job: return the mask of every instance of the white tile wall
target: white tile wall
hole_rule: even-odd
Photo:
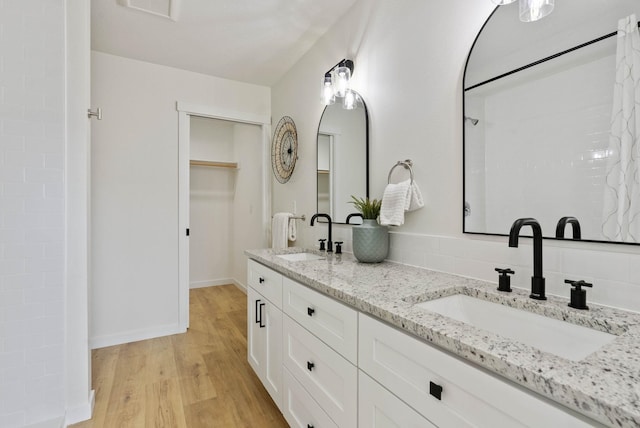
[[[593,288],[588,290],[588,301],[614,307],[640,312],[640,247],[624,245],[561,242],[545,240],[543,244],[543,273],[546,280],[547,293],[568,298],[570,289],[563,279],[583,280],[593,283]],[[530,280],[533,270],[532,264],[533,258],[531,239],[521,237],[518,248],[508,248],[507,237],[481,237],[477,235],[466,235],[460,238],[431,236],[392,232],[389,260],[411,265],[447,272],[497,283],[497,274],[494,267],[511,267],[516,273],[512,277],[512,285],[524,289],[530,289]]]
[[[64,54],[64,2],[60,0],[1,0],[0,5],[0,408],[0,427],[16,427],[58,417],[64,414],[64,209]]]

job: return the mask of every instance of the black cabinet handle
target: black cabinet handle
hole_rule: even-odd
[[[430,381],[430,394],[436,398],[436,399],[441,400],[441,395],[443,390],[442,386]]]
[[[310,307],[308,307],[307,310],[308,316],[313,316],[313,315],[315,311],[315,309]]]
[[[316,365],[312,362],[309,362],[308,360],[307,365],[307,369],[310,371],[312,371],[315,366]]]
[[[259,282],[260,284],[264,283],[265,280],[264,277],[259,277]]]
[[[314,426],[310,424],[307,424],[307,428],[314,428]]]
[[[265,305],[265,303],[260,303],[259,306],[260,319],[259,322],[259,327],[262,328],[266,327],[266,324],[263,324],[262,311],[262,310]]]
[[[260,324],[261,322],[260,317],[259,304],[261,300],[260,299],[256,299],[255,304],[255,323]]]

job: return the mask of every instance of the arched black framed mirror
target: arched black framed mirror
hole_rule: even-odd
[[[640,2],[636,0],[559,0],[552,14],[536,22],[523,24],[518,18],[518,7],[498,6],[478,35],[469,55],[464,78],[464,217],[463,232],[506,236],[514,219],[533,216],[540,222],[545,237],[555,237],[557,223],[562,217],[573,216],[580,220],[583,240],[601,242],[630,242],[608,237],[604,226],[608,213],[605,209],[606,188],[615,154],[610,142],[616,72],[616,51],[618,22],[634,13],[640,18]]]
[[[335,223],[344,223],[348,214],[356,211],[351,203],[351,194],[360,197],[369,197],[369,175],[368,146],[369,132],[367,107],[361,96],[357,93],[357,104],[355,109],[350,110],[344,109],[341,103],[326,106],[319,123],[317,135],[317,212],[328,213]],[[358,223],[360,219],[354,219],[354,223]]]

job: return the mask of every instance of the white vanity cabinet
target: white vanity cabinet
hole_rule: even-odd
[[[359,320],[359,368],[370,376],[438,427],[558,427],[569,428],[601,426],[594,421],[590,421],[562,407],[515,386],[388,325],[361,313]]]
[[[281,408],[282,396],[282,312],[281,308],[282,284],[282,276],[275,272],[255,262],[250,260],[248,264],[248,270],[249,286],[247,290],[247,343],[248,361],[278,407]]]

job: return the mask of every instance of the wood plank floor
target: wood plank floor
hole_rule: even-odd
[[[223,427],[288,427],[287,423],[247,362],[246,295],[233,284],[190,290],[190,327],[187,333],[99,349],[92,351],[92,387],[97,392],[93,419],[72,426],[76,428],[175,427],[202,428]]]

